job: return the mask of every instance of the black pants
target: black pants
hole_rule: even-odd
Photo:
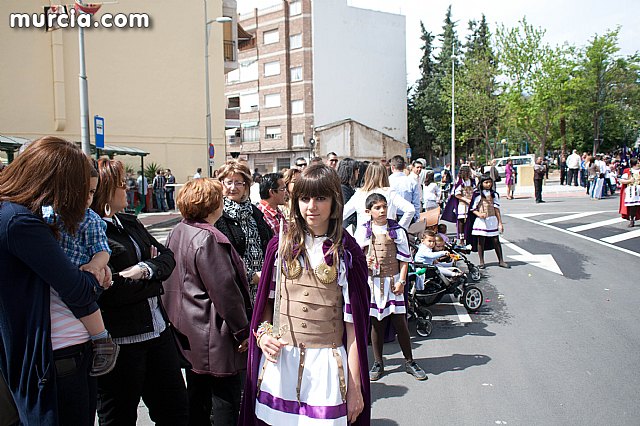
[[[178,426],[187,424],[188,416],[188,403],[186,390],[179,364],[177,349],[172,335],[167,328],[158,338],[138,343],[120,345],[120,352],[114,371],[98,378],[98,415],[101,426],[109,425],[120,426],[136,426],[137,408],[141,397],[148,408],[151,420],[157,425]]]
[[[186,375],[189,404],[189,426],[208,426],[213,425],[235,426],[238,420],[241,398],[241,374],[224,377],[218,377],[202,374],[197,374],[187,369]]]
[[[58,419],[60,425],[93,426],[95,421],[96,405],[96,378],[88,376],[91,369],[93,355],[91,341],[85,343],[56,350],[53,353],[56,372],[56,382],[58,409]]]
[[[542,200],[542,192],[543,180],[541,179],[534,179],[535,198],[536,202],[541,202]]]
[[[174,190],[166,190],[166,196],[167,206],[169,210],[173,210],[175,209]]]

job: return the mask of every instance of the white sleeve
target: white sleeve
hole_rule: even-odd
[[[403,228],[408,229],[409,226],[415,214],[415,209],[414,205],[410,202],[406,200],[399,194],[394,191],[390,194],[391,201],[389,202],[395,205],[396,210],[402,210],[403,214],[402,218],[398,222]]]
[[[346,204],[343,209],[343,220],[344,220],[348,219],[351,215],[357,211],[356,207],[358,202],[361,198],[359,195],[358,197],[359,191],[356,191],[350,199]]]
[[[500,197],[498,193],[495,193],[494,195],[493,204],[494,208],[500,208]]]
[[[366,229],[367,231],[365,224],[360,224],[362,225],[357,226],[354,236],[358,245],[362,248],[368,246],[370,239],[371,238],[367,238],[366,233]]]
[[[402,262],[411,262],[412,260],[406,233],[404,230],[396,230],[397,237],[393,240],[396,244],[397,252],[396,259]]]
[[[338,284],[341,288],[343,297],[343,316],[344,322],[353,323],[353,319],[351,311],[349,295],[346,268],[344,263],[341,259],[340,264],[338,278]]]

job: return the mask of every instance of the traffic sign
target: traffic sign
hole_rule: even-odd
[[[412,159],[412,149],[410,148],[406,148],[406,157],[410,159],[411,157]]]
[[[104,118],[97,115],[95,115],[94,120],[95,140],[96,148],[104,149]]]
[[[213,143],[209,144],[209,158],[212,159],[215,157],[215,148],[213,144],[211,144]]]

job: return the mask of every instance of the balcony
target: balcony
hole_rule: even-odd
[[[223,40],[223,48],[224,62],[225,74],[238,69],[237,54],[236,42],[232,40]]]
[[[226,108],[225,111],[225,128],[240,128],[240,108]]]

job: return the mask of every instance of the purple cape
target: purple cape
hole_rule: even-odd
[[[465,225],[464,234],[466,243],[471,245],[472,251],[477,252],[478,250],[478,237],[472,234],[473,227],[477,216],[471,212],[471,207],[475,203],[476,198],[480,196],[480,192],[477,190],[475,190],[472,195],[469,213]],[[490,251],[495,249],[492,237],[485,239],[484,251]],[[498,194],[494,191],[491,192],[494,197]]]
[[[457,188],[463,185],[463,181],[459,178],[458,178],[452,190],[448,200],[443,211],[441,215],[441,219],[452,223],[456,223],[458,219],[458,208],[459,200],[455,197],[454,193]],[[471,185],[475,187],[475,179],[471,178]]]
[[[355,329],[360,366],[360,376],[361,390],[364,402],[364,409],[353,425],[366,426],[370,424],[371,413],[370,386],[368,370],[367,342],[368,338],[370,293],[367,280],[368,274],[366,261],[362,250],[357,244],[353,237],[344,231],[343,236],[344,260],[347,270],[347,277],[351,311]],[[254,338],[250,338],[248,352],[247,375],[238,425],[251,426],[258,425],[258,421],[255,415],[255,402],[257,395],[257,381],[261,351],[258,347]],[[251,324],[251,330],[256,331],[261,321],[270,290],[270,284],[273,280],[273,265],[275,264],[278,245],[277,235],[270,241],[266,251],[264,264],[258,288]]]

